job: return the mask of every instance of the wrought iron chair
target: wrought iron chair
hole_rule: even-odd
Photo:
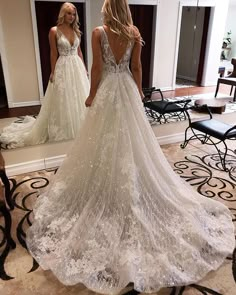
[[[187,109],[186,112],[189,121],[189,125],[185,131],[185,136],[184,143],[180,144],[181,148],[185,148],[190,141],[193,140],[198,139],[202,144],[213,145],[216,149],[218,153],[220,161],[222,165],[224,171],[229,171],[230,169],[226,167],[226,157],[228,153],[228,148],[226,140],[236,140],[236,125],[232,125],[213,119],[211,111],[207,105],[200,106],[201,110],[207,111],[209,118],[207,119],[192,121]],[[225,148],[223,153],[218,146],[221,142]],[[193,135],[188,138],[187,134],[190,129]],[[236,154],[236,150],[232,151]]]
[[[156,89],[155,87],[150,87],[152,88],[143,88],[143,92],[145,96],[143,100],[143,102],[146,112],[147,115],[153,119],[153,121],[159,122],[160,124],[167,123],[170,121],[177,120],[186,120],[186,116],[185,111],[188,107],[188,105],[191,101],[191,99],[185,99],[177,101],[169,101],[165,99],[164,98],[162,93],[160,89]],[[152,96],[155,92],[159,92],[161,96],[161,100],[154,100],[153,101]]]

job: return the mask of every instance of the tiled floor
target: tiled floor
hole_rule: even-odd
[[[6,258],[4,265],[5,274],[9,276],[9,280],[0,280],[0,294],[9,295],[75,295],[81,295],[96,294],[79,284],[73,287],[68,287],[64,286],[54,277],[50,271],[43,271],[33,260],[27,251],[24,243],[26,231],[29,225],[28,220],[32,207],[39,192],[44,191],[57,169],[50,169],[16,176],[11,178],[11,183],[15,205],[15,209],[11,212],[13,220],[12,235],[17,244],[17,248],[9,252]],[[233,221],[236,222],[236,155],[233,151],[234,145],[231,144],[232,152],[231,150],[228,164],[231,169],[229,173],[221,170],[217,156],[211,156],[216,153],[213,147],[210,148],[198,143],[194,143],[194,145],[190,144],[184,149],[180,148],[179,144],[166,145],[162,146],[163,151],[172,167],[179,176],[184,178],[193,188],[206,197],[213,198],[223,203],[231,209]],[[198,295],[202,294],[211,295],[236,295],[236,255],[229,257],[221,267],[217,271],[209,273],[206,278],[197,284],[186,287],[178,288],[165,288],[154,294],[163,295]],[[121,293],[126,293],[132,290],[131,286]],[[4,248],[4,244],[0,248],[0,256]],[[1,231],[0,233],[0,244],[1,242]]]

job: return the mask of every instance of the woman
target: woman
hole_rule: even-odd
[[[104,25],[95,29],[92,36],[93,62],[91,74],[92,82],[89,96],[86,101],[86,106],[90,107],[73,149],[62,165],[46,193],[40,196],[35,207],[35,219],[27,235],[27,244],[31,253],[44,269],[51,269],[60,281],[67,285],[73,285],[81,282],[98,293],[113,294],[119,293],[129,282],[133,282],[136,290],[146,292],[153,292],[165,287],[184,285],[199,280],[211,270],[218,268],[228,254],[232,253],[234,246],[234,230],[229,210],[221,203],[201,196],[179,178],[173,171],[164,156],[144,113],[141,99],[143,95],[141,87],[141,67],[140,58],[142,42],[138,29],[133,26],[130,11],[126,0],[105,0],[102,10]],[[128,68],[131,60],[131,72]]]
[[[76,8],[73,4],[66,2],[61,7],[58,18],[57,26],[51,28],[49,34],[51,69],[51,73],[42,108],[36,120],[32,117],[27,116],[23,123],[14,123],[4,129],[0,137],[0,142],[7,145],[8,148],[20,147],[28,145],[40,144],[40,143],[71,139],[74,138],[80,126],[85,114],[86,109],[84,103],[89,91],[89,83],[86,69],[84,64],[83,57],[80,47],[80,40],[81,34],[78,24],[79,20]]]

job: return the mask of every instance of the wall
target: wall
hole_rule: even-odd
[[[180,4],[184,6],[196,6],[197,2],[201,6],[214,6],[212,9],[210,24],[210,28],[211,34],[209,34],[205,61],[205,69],[203,76],[202,85],[205,86],[216,85],[218,74],[219,58],[221,50],[222,38],[224,31],[228,6],[228,0],[217,0],[213,1],[201,0],[197,1],[191,0],[161,0],[158,9],[158,16],[156,30],[157,28],[157,45],[155,49],[155,59],[153,85],[154,85],[163,89],[170,89],[174,86],[173,83],[176,72],[177,59],[176,50],[178,47],[178,33],[180,29],[180,19],[179,10]]]
[[[216,6],[211,10],[211,14],[209,28],[210,33],[208,37],[206,54],[204,67],[205,69],[203,73],[202,86],[211,86],[216,84],[218,77],[219,62],[221,51],[222,44],[222,40],[224,33],[224,29],[226,21],[229,2],[229,0],[220,1],[222,0],[216,0]]]
[[[235,0],[232,4],[230,1],[229,9],[228,10],[227,19],[225,27],[224,36],[225,37],[227,36],[227,32],[231,30],[232,34],[231,35],[232,42],[231,47],[231,51],[229,55],[229,59],[233,58],[232,57],[236,58],[236,27],[235,23],[236,11],[236,2]]]
[[[39,96],[38,87],[36,66],[34,46],[32,25],[30,9],[30,0],[0,0],[0,19],[1,29],[3,33],[0,41],[4,47],[7,61],[9,79],[8,83],[10,84],[11,91],[10,98],[8,94],[8,98],[12,103],[23,102],[33,104],[39,104]]]

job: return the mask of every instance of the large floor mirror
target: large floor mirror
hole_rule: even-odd
[[[185,96],[189,95],[188,89],[193,86],[205,85],[216,82],[219,67],[213,66],[214,70],[209,74],[208,66],[218,56],[217,64],[220,65],[220,58],[216,52],[212,57],[211,43],[214,33],[211,28],[214,27],[215,1],[192,1],[186,0],[174,1],[173,6],[168,8],[156,0],[142,1],[138,0],[129,1],[134,23],[139,29],[145,42],[142,53],[143,75],[143,87],[156,86],[164,91],[173,91],[178,88],[185,88]],[[16,81],[20,74],[12,79],[12,90],[8,91],[9,78],[12,74],[14,61],[6,60],[6,49],[0,46],[2,60],[1,65],[2,70],[1,81],[1,95],[5,100],[5,109],[13,109],[19,106],[36,108],[33,115],[37,115],[40,108],[40,101],[43,97],[47,85],[50,72],[48,33],[50,27],[55,25],[59,9],[63,1],[30,0],[31,6],[25,5],[26,12],[31,31],[27,33],[30,44],[36,52],[35,56],[36,60],[34,66],[32,63],[33,71],[32,76],[37,77],[37,81],[29,81],[29,85],[33,88],[34,98],[21,105],[17,102],[12,104],[11,100],[14,96],[14,85],[19,86],[20,81]],[[81,24],[82,36],[81,48],[87,65],[91,67],[91,49],[89,45],[93,27],[101,24],[101,14],[102,0],[80,0],[71,2],[77,7]],[[228,63],[235,51],[234,37],[235,33],[232,27],[232,9],[228,10],[228,5],[224,8],[228,13],[226,28],[221,28],[222,32],[221,37],[231,31],[231,42],[227,57]],[[9,34],[15,30],[7,30],[7,17],[1,16],[0,29],[0,40],[6,39],[6,44],[9,45]],[[6,9],[8,4],[3,1],[0,8]],[[15,118],[7,118],[6,125]],[[21,31],[21,23],[18,22],[18,31]],[[230,0],[228,4],[232,7],[234,0]],[[19,67],[14,66],[16,70],[20,72]],[[20,71],[23,78],[23,67]],[[13,58],[18,60],[18,55]],[[32,6],[35,14],[32,14]],[[7,66],[12,68],[8,71]],[[32,56],[28,57],[32,60]]]

